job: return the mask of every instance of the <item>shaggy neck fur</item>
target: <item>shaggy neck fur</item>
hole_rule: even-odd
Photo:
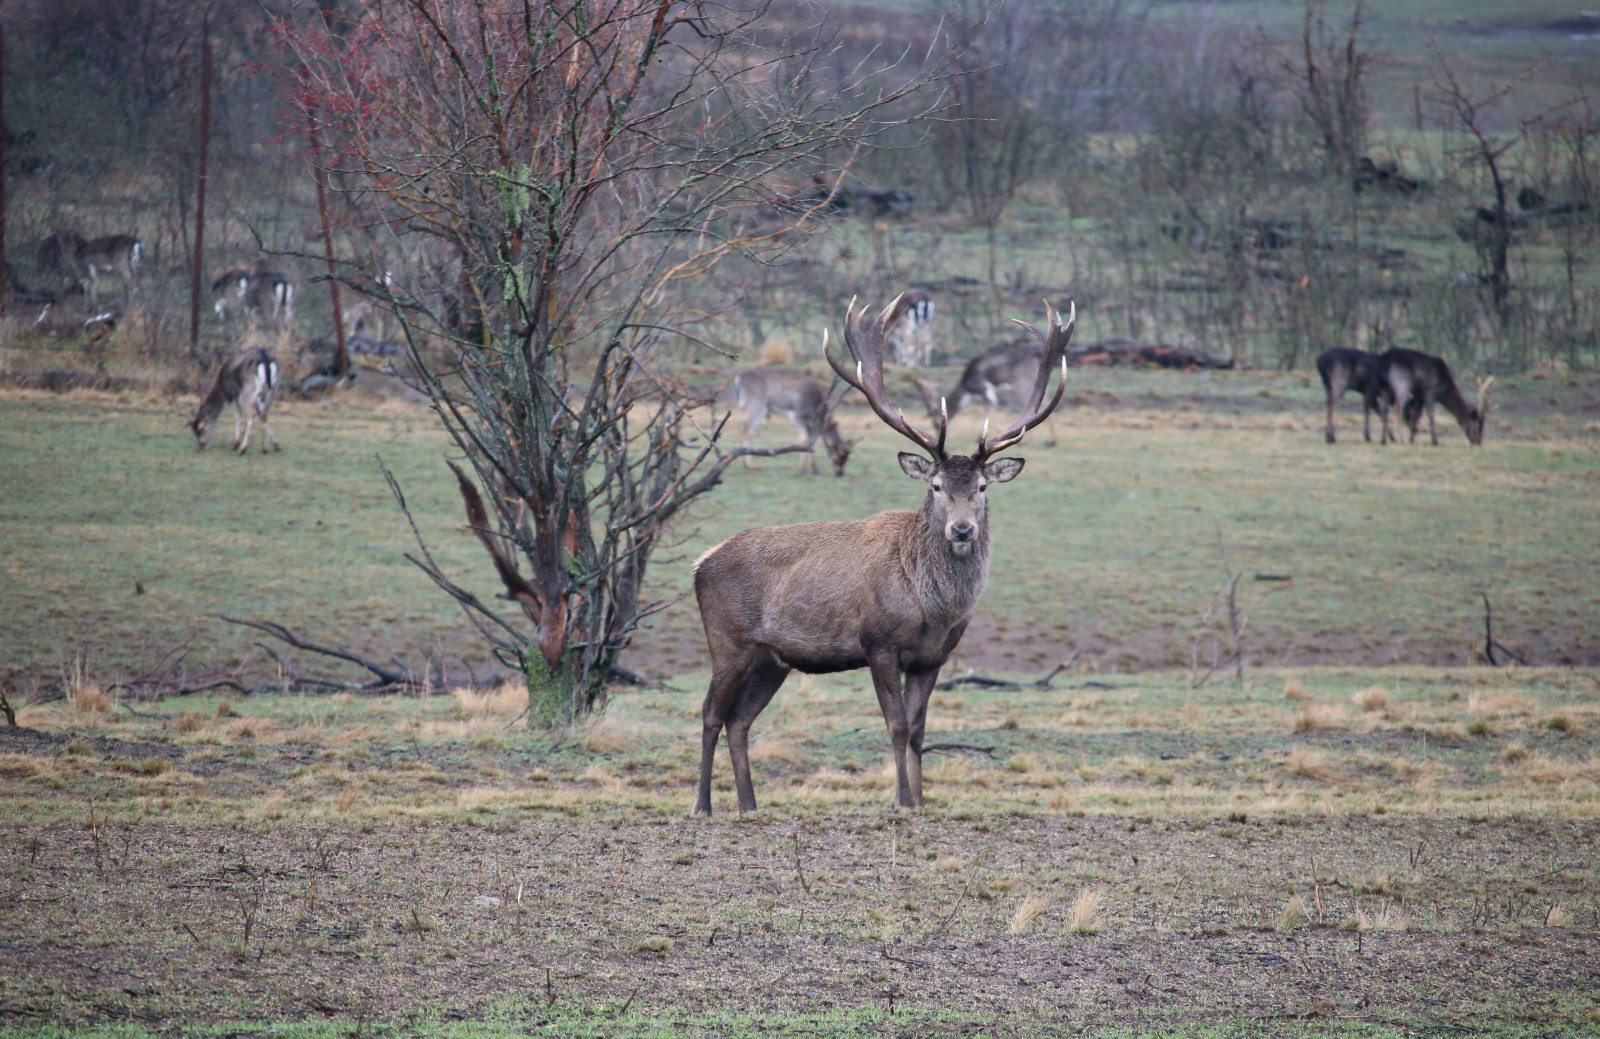
[[[915,536],[908,538],[903,549],[903,563],[924,605],[925,615],[931,623],[936,620],[954,623],[970,615],[986,583],[989,558],[989,534],[986,503],[977,516],[977,532],[966,555],[958,556],[944,533],[944,520],[934,515],[934,496],[930,491],[915,519]]]

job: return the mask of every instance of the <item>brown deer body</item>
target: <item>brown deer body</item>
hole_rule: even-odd
[[[74,232],[58,231],[42,243],[39,250],[40,269],[62,271],[75,279],[89,298],[92,309],[98,309],[98,283],[101,275],[114,274],[122,278],[130,294],[136,284],[136,278],[142,258],[142,243],[134,236],[118,234],[85,240]]]
[[[263,429],[262,451],[282,449],[268,421],[268,413],[275,400],[281,380],[280,367],[268,350],[258,347],[243,352],[224,363],[206,396],[202,400],[189,426],[196,438],[198,451],[208,446],[221,413],[228,404],[233,404],[236,412],[236,427],[233,446],[241,455],[247,451],[255,419],[259,416]]]
[[[801,464],[802,471],[817,472],[814,445],[819,437],[823,442],[836,476],[842,477],[852,447],[856,441],[843,439],[833,415],[833,410],[846,386],[840,383],[840,393],[830,396],[817,381],[801,373],[774,367],[764,367],[738,372],[732,382],[733,393],[746,416],[743,445],[749,448],[751,436],[764,422],[770,411],[789,417],[796,430],[798,441],[807,449]]]
[[[1361,350],[1336,346],[1324,352],[1316,360],[1316,366],[1325,389],[1327,417],[1325,435],[1326,443],[1336,443],[1334,416],[1335,405],[1346,393],[1353,390],[1361,394],[1363,402],[1364,439],[1370,443],[1370,418],[1375,411],[1381,415],[1383,443],[1389,439],[1387,416],[1394,399],[1387,377],[1387,366],[1381,356]]]
[[[849,523],[816,523],[748,529],[709,550],[695,564],[694,581],[714,670],[703,708],[702,756],[696,814],[710,814],[712,765],[718,738],[725,727],[741,812],[756,808],[748,760],[748,730],[792,670],[818,674],[869,667],[894,751],[897,775],[896,806],[922,805],[921,759],[927,707],[939,670],[959,642],[987,579],[989,552],[987,486],[1012,480],[1023,468],[1022,459],[992,457],[1015,445],[1059,403],[1066,375],[1062,354],[1073,327],[1051,312],[1046,347],[1023,418],[993,438],[983,434],[972,456],[946,453],[944,420],[936,438],[911,426],[887,401],[882,370],[889,307],[877,321],[857,320],[852,306],[846,317],[846,344],[857,363],[855,371],[827,355],[840,377],[863,393],[881,420],[932,456],[902,452],[898,458],[906,474],[929,484],[920,509],[891,511]],[[1044,401],[1052,371],[1060,361],[1063,381],[1050,401]]]
[[[1483,385],[1477,405],[1470,404],[1458,389],[1447,363],[1441,358],[1402,348],[1386,351],[1381,360],[1393,400],[1404,404],[1402,417],[1410,432],[1410,443],[1415,441],[1422,411],[1427,414],[1431,444],[1438,445],[1434,406],[1442,405],[1456,418],[1471,444],[1480,445],[1482,441],[1488,384]],[[1388,439],[1387,414],[1384,418],[1384,436]]]

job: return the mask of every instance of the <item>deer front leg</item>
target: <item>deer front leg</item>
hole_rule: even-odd
[[[265,415],[262,415],[261,420],[264,434],[263,453],[267,451],[269,441],[272,451],[281,451],[281,447]]]
[[[235,434],[232,444],[233,450],[240,451],[242,439],[244,435],[244,428],[245,410],[241,402],[236,399],[235,404]]]
[[[931,671],[906,675],[905,698],[909,725],[907,763],[908,780],[915,807],[922,807],[924,803],[922,788],[922,752],[928,706],[939,672],[937,668]]]
[[[1435,421],[1435,405],[1433,401],[1429,400],[1426,407],[1428,419],[1430,438],[1432,446],[1438,446],[1438,442]]]
[[[894,754],[897,778],[896,807],[915,808],[918,802],[913,796],[908,767],[910,724],[897,656],[893,651],[874,655],[870,660],[870,669],[881,710],[885,720]]]

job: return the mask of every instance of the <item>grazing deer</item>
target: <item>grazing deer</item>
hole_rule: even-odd
[[[1480,445],[1483,437],[1488,392],[1492,379],[1480,384],[1477,405],[1469,404],[1458,388],[1447,364],[1443,359],[1409,349],[1395,348],[1382,355],[1381,359],[1393,401],[1404,402],[1402,419],[1410,430],[1410,443],[1415,441],[1422,411],[1426,411],[1432,445],[1438,445],[1434,406],[1441,403],[1457,420],[1472,445]],[[1386,412],[1384,418],[1384,438],[1389,440]]]
[[[242,305],[249,288],[251,272],[240,267],[229,270],[215,278],[210,288],[214,299],[213,308],[219,319],[225,322],[229,319],[229,313],[237,306]]]
[[[127,292],[131,294],[136,285],[136,278],[142,258],[142,243],[134,236],[119,234],[85,240],[70,232],[56,232],[40,249],[41,265],[53,258],[55,264],[75,277],[90,299],[91,309],[99,309],[98,286],[101,275],[114,274],[122,278]]]
[[[793,669],[813,675],[869,667],[894,750],[899,808],[923,804],[921,761],[927,706],[940,669],[960,641],[987,578],[989,547],[986,489],[1017,477],[1024,460],[993,457],[1016,445],[1056,407],[1063,393],[1066,367],[1062,356],[1074,325],[1050,310],[1044,352],[1023,417],[993,437],[985,427],[973,455],[951,454],[945,448],[947,420],[941,418],[936,437],[912,426],[889,402],[882,371],[892,305],[876,320],[847,310],[844,340],[856,364],[852,368],[823,350],[840,378],[863,393],[880,420],[931,456],[901,451],[898,459],[905,474],[928,484],[920,510],[894,510],[853,522],[827,522],[747,529],[710,549],[694,565],[694,585],[712,660],[713,674],[703,706],[702,751],[696,814],[710,814],[713,757],[720,733],[726,728],[740,811],[756,809],[748,759],[748,730]],[[1045,401],[1051,375],[1059,363],[1062,379],[1052,399]]]
[[[941,396],[936,387],[923,380],[916,381],[931,419],[937,421],[948,400],[948,416],[955,416],[970,402],[980,400],[984,402],[985,421],[1000,407],[1002,394],[1016,398],[1019,405],[1024,402],[1020,399],[1036,373],[1044,351],[1038,343],[1020,341],[996,347],[967,361],[956,384],[948,393]],[[1052,423],[1048,428],[1049,435],[1048,446],[1055,446],[1056,440]]]
[[[280,367],[269,351],[258,346],[245,351],[225,362],[189,424],[197,440],[198,450],[203,450],[208,446],[221,413],[229,403],[236,408],[236,429],[233,446],[240,454],[246,453],[256,416],[260,418],[264,435],[262,450],[282,450],[268,420],[268,413],[276,398],[281,380]]]
[[[905,367],[926,366],[930,363],[932,350],[931,327],[935,306],[933,296],[924,290],[911,290],[900,295],[893,304],[894,310],[889,316],[885,334],[891,344],[895,363]]]
[[[836,476],[843,477],[850,450],[858,440],[847,440],[842,437],[832,412],[848,386],[841,382],[835,394],[826,394],[820,383],[802,373],[776,368],[764,367],[739,372],[733,377],[732,388],[739,405],[746,414],[743,444],[748,449],[752,433],[763,424],[770,411],[785,415],[794,425],[799,441],[807,450],[801,464],[801,471],[817,472],[814,445],[819,436],[823,441]]]
[[[1384,444],[1389,440],[1387,417],[1395,398],[1389,385],[1385,361],[1378,355],[1352,348],[1334,347],[1317,356],[1316,366],[1325,388],[1327,418],[1325,436],[1327,444],[1336,443],[1334,419],[1335,404],[1348,392],[1354,389],[1363,396],[1364,439],[1370,443],[1370,419],[1374,410],[1380,414],[1383,426],[1382,435]]]

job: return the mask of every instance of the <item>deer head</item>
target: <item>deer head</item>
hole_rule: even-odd
[[[825,399],[822,436],[829,460],[837,477],[843,477],[847,462],[852,448],[859,442],[861,438],[844,439],[839,429],[835,416],[835,410],[843,396],[850,388],[849,384],[837,379]]]
[[[929,455],[901,451],[898,459],[905,474],[928,483],[929,492],[922,508],[931,526],[940,530],[951,553],[958,558],[971,555],[975,547],[987,541],[987,489],[990,484],[1007,482],[1021,473],[1025,460],[1018,458],[997,459],[993,456],[1018,444],[1028,430],[1046,420],[1063,396],[1066,371],[1064,352],[1075,324],[1075,308],[1064,325],[1058,314],[1046,303],[1048,334],[1018,321],[1046,344],[1044,354],[1026,405],[1019,420],[992,437],[985,422],[976,450],[970,455],[947,453],[948,407],[941,399],[937,435],[931,435],[912,425],[888,400],[882,373],[888,328],[901,300],[895,299],[875,319],[869,319],[866,307],[856,313],[854,299],[847,310],[844,339],[855,364],[854,370],[829,353],[826,332],[824,336],[824,355],[842,380],[861,391],[881,420]],[[1062,378],[1048,404],[1044,400],[1053,370],[1060,365]]]

